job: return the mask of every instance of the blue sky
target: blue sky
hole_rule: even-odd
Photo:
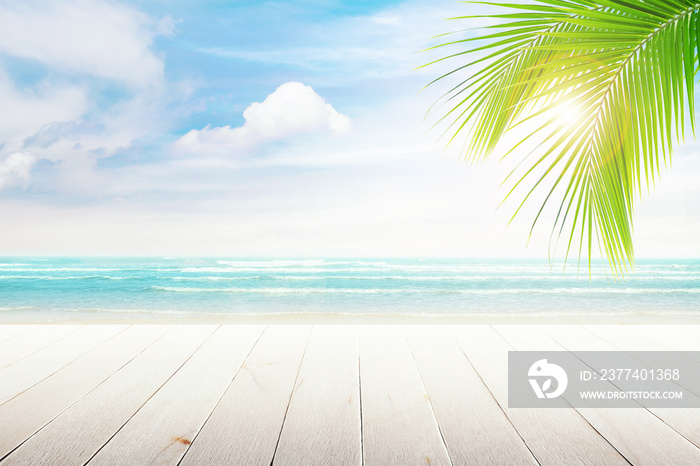
[[[414,70],[440,54],[416,52],[436,43],[434,35],[467,26],[443,21],[448,17],[476,12],[475,7],[452,1],[313,1],[279,2],[62,0],[47,2],[7,0],[0,5],[0,214],[4,220],[0,235],[0,254],[75,254],[307,256],[546,256],[547,221],[525,249],[530,215],[506,229],[511,206],[496,209],[506,192],[498,186],[510,167],[493,161],[479,167],[460,163],[457,147],[448,148],[422,116],[443,88],[417,92],[449,64]],[[674,169],[665,174],[657,190],[639,206],[636,227],[639,256],[700,256],[700,209],[698,146],[692,143],[677,151]]]

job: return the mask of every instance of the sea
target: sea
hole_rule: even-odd
[[[0,322],[213,321],[257,320],[322,321],[344,320],[395,321],[403,318],[416,321],[464,321],[611,322],[683,322],[700,323],[700,260],[639,260],[633,271],[623,279],[615,279],[603,265],[596,265],[589,274],[588,268],[530,259],[338,259],[140,258],[44,258],[0,257]]]

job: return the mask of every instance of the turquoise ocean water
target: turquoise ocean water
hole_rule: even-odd
[[[218,318],[236,316],[309,316],[328,315],[361,316],[391,315],[483,317],[575,317],[616,316],[620,318],[654,316],[671,321],[679,318],[700,323],[700,260],[640,260],[634,273],[627,279],[617,282],[606,276],[604,267],[596,268],[589,281],[587,269],[577,273],[573,266],[564,274],[560,264],[551,268],[545,260],[480,260],[336,259],[310,260],[153,258],[20,258],[0,258],[0,322],[48,321]]]

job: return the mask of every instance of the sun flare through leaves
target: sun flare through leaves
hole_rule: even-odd
[[[674,146],[684,139],[687,125],[694,135],[694,93],[700,48],[700,3],[681,0],[540,0],[524,3],[467,2],[499,9],[495,14],[450,18],[458,21],[490,20],[482,35],[447,42],[432,48],[463,47],[425,66],[448,59],[460,66],[430,82],[432,86],[457,77],[458,83],[442,96],[428,115],[438,115],[436,124],[444,124],[449,143],[461,138],[465,160],[478,161],[493,155],[523,158],[508,179],[510,200],[523,190],[522,201],[512,217],[516,217],[525,203],[534,200],[535,193],[543,198],[532,225],[533,229],[546,207],[551,205],[554,219],[550,241],[550,258],[562,238],[566,243],[565,261],[578,250],[579,264],[582,255],[587,255],[589,270],[594,247],[607,259],[614,277],[623,277],[634,265],[633,224],[634,205],[641,193],[655,184],[661,170],[669,165]]]

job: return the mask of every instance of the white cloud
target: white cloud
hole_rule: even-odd
[[[44,125],[57,121],[65,121],[79,118],[86,110],[88,106],[86,95],[84,90],[74,86],[53,85],[46,83],[31,91],[21,91],[16,88],[6,74],[0,68],[0,107],[4,109],[0,114],[0,145],[6,144],[6,148],[11,151],[20,149],[21,141],[35,132]]]
[[[310,87],[298,82],[289,82],[280,86],[262,102],[254,102],[242,113],[246,121],[243,126],[233,128],[229,126],[213,127],[208,126],[201,130],[192,130],[180,138],[174,145],[175,152],[205,155],[223,155],[247,149],[261,142],[280,139],[297,134],[320,132],[341,133],[349,131],[352,125],[350,118],[338,112]]]
[[[78,117],[71,120],[58,120],[45,124],[22,142],[24,148],[29,149],[40,158],[55,161],[89,157],[96,158],[105,158],[129,147],[134,139],[145,136],[162,132],[170,120],[178,114],[171,109],[172,115],[163,115],[165,107],[170,100],[165,88],[157,92],[138,94],[126,101],[117,103],[111,107],[88,119]]]
[[[88,187],[100,180],[95,171],[96,159],[111,156],[131,145],[136,138],[161,132],[178,113],[171,104],[188,96],[189,92],[166,81],[163,75],[164,60],[150,49],[155,35],[174,35],[176,22],[170,17],[156,19],[125,5],[103,0],[13,1],[0,2],[0,54],[36,61],[45,66],[48,72],[39,82],[24,82],[0,68],[0,107],[8,110],[0,113],[0,160],[18,152],[30,152],[36,160],[45,159],[62,164],[55,174],[61,178],[55,185],[76,187],[77,178]],[[115,84],[125,91],[122,97],[109,97],[100,102],[95,98],[104,88],[106,79],[110,88]],[[6,182],[2,182],[0,190],[11,185]],[[30,168],[22,174],[27,179]],[[78,171],[75,177],[70,170]]]
[[[141,12],[121,5],[100,0],[72,0],[68,1],[16,1],[4,2],[0,7],[0,51],[13,56],[37,60],[51,67],[65,72],[87,74],[109,79],[134,87],[148,86],[162,79],[163,61],[152,53],[149,48],[155,35],[172,29],[172,21],[157,22]]]
[[[0,163],[0,189],[6,189],[18,186],[26,186],[29,179],[31,170],[37,160],[33,154],[26,153],[13,153]]]
[[[170,16],[166,16],[160,20],[157,24],[156,30],[158,33],[160,35],[169,37],[175,35],[176,31],[176,27],[177,23],[181,22],[181,20],[176,20]]]

